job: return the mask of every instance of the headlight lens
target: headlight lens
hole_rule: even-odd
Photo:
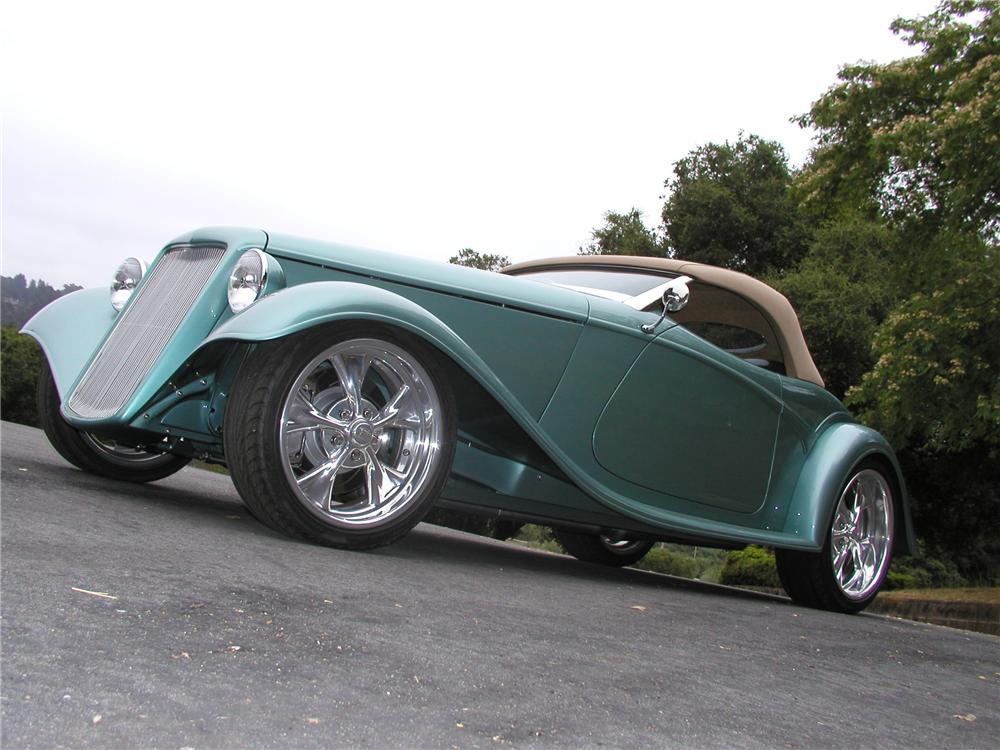
[[[116,311],[120,311],[131,295],[135,287],[142,278],[146,271],[146,264],[141,260],[130,256],[122,262],[115,272],[110,289],[111,304]]]
[[[228,290],[228,302],[233,313],[238,313],[245,309],[255,302],[260,295],[265,285],[267,278],[267,258],[260,249],[250,249],[243,253],[239,259],[229,279]]]

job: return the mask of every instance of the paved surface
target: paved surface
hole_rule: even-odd
[[[38,431],[5,422],[2,433],[2,747],[99,747],[574,747],[995,747],[1000,735],[1000,638],[871,616],[850,617],[806,610],[780,600],[633,571],[606,570],[557,556],[423,525],[397,545],[371,554],[330,550],[282,539],[249,519],[226,477],[190,468],[155,485],[135,486],[104,481],[72,469],[56,456]],[[113,600],[74,591],[72,587],[110,594]]]

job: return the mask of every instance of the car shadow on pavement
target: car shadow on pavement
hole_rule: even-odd
[[[504,542],[426,524],[422,524],[394,545],[376,550],[369,553],[416,562],[421,560],[460,562],[465,566],[480,567],[485,570],[503,569],[542,572],[584,580],[619,583],[660,588],[669,587],[765,602],[791,603],[786,597],[632,568],[617,568],[579,561],[567,555],[532,548],[513,542]]]
[[[460,564],[464,567],[488,570],[505,569],[548,574],[580,580],[626,584],[657,588],[677,588],[719,596],[769,602],[790,603],[784,597],[630,568],[616,568],[581,562],[567,555],[530,548],[514,542],[505,542],[422,523],[402,539],[390,546],[353,554],[412,562]],[[276,544],[308,545],[323,550],[319,546],[286,537],[255,521],[243,504],[228,477],[197,469],[186,470],[164,481],[140,485],[98,477],[65,465],[54,470],[50,464],[45,468],[52,481],[99,493],[113,501],[148,504],[169,508],[171,512],[199,516],[198,523],[202,527],[207,520],[218,521],[238,515],[248,524],[225,523],[227,533],[249,533],[269,538]],[[207,475],[218,479],[211,492],[205,492],[202,485]],[[198,485],[185,479],[187,471],[197,472]]]

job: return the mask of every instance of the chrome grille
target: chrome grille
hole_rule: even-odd
[[[115,414],[135,392],[167,345],[182,320],[223,258],[226,248],[214,246],[180,247],[165,253],[151,270],[148,277],[120,316],[108,337],[70,397],[68,407],[82,418],[103,418]]]

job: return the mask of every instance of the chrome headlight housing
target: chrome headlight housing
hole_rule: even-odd
[[[110,299],[112,307],[117,311],[121,310],[144,275],[147,269],[145,262],[134,257],[129,257],[124,260],[115,271],[110,288]]]
[[[233,313],[238,313],[250,306],[258,299],[265,287],[268,276],[268,258],[262,250],[253,248],[244,252],[240,257],[229,278],[227,295],[229,305]]]

